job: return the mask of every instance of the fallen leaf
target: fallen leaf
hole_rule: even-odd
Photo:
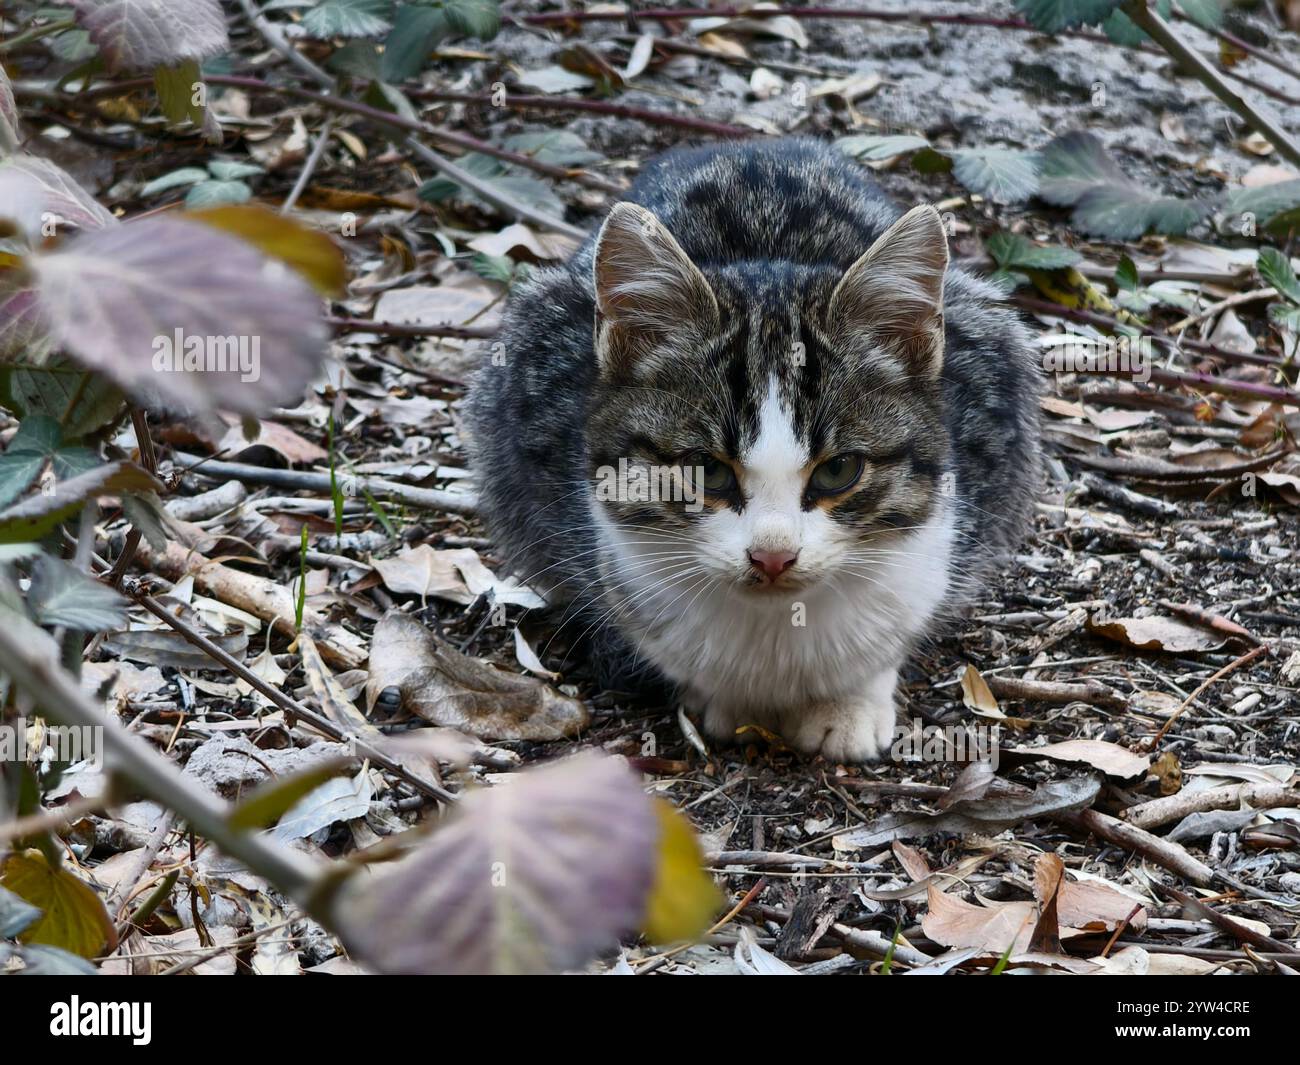
[[[545,602],[537,593],[509,578],[498,579],[483,563],[477,552],[471,548],[435,549],[425,543],[388,559],[378,560],[373,564],[390,591],[442,598],[464,605],[472,603],[481,595],[491,592],[494,602],[534,609],[544,606]]]
[[[974,666],[968,664],[961,678],[961,684],[964,704],[981,716],[1000,719],[1005,717],[987,683]]]
[[[554,740],[577,734],[589,721],[589,713],[581,701],[562,695],[536,678],[511,673],[461,653],[400,610],[387,612],[375,628],[370,659],[370,678],[367,684],[367,705],[372,708],[381,693],[389,688],[398,688],[404,708],[437,725],[457,728],[482,739]]]
[[[1012,753],[1070,763],[1085,763],[1113,777],[1120,779],[1130,779],[1146,773],[1150,766],[1150,756],[1138,755],[1116,744],[1097,740],[1079,739],[1050,744],[1040,747],[1018,747],[1013,749]]]
[[[974,905],[938,890],[932,884],[927,891],[928,909],[922,920],[922,928],[928,938],[947,947],[973,947],[999,956],[1010,948],[1013,953],[1023,953],[1029,950],[1036,910],[1035,904],[1028,901]]]
[[[1086,626],[1092,632],[1137,649],[1176,653],[1216,650],[1227,642],[1222,636],[1172,617],[1151,616],[1142,618],[1120,618],[1101,621],[1090,618]]]

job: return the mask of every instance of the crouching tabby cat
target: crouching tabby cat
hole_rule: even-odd
[[[892,744],[897,674],[910,649],[1022,535],[1038,481],[1037,399],[1040,377],[1026,332],[989,286],[949,266],[944,227],[930,206],[900,213],[854,162],[815,141],[793,139],[673,151],[650,164],[598,232],[561,268],[538,271],[512,296],[501,341],[490,349],[467,402],[473,461],[490,532],[518,575],[569,606],[566,624],[593,637],[607,671],[646,669],[672,682],[712,736],[725,739],[746,723],[764,725],[801,750],[845,762],[879,758]]]

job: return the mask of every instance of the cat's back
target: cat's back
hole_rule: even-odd
[[[846,269],[893,222],[900,212],[862,169],[835,147],[807,138],[782,138],[673,149],[655,158],[646,166],[623,198],[651,210],[698,266],[723,265],[745,260],[781,260],[802,265],[832,265]],[[589,263],[593,242],[589,240],[576,259],[584,267]]]

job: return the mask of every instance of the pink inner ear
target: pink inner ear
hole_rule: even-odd
[[[929,375],[937,374],[943,358],[943,280],[948,261],[947,243],[941,220],[932,207],[918,207],[907,213],[878,239],[869,251],[850,266],[832,294],[828,310],[828,324],[836,332],[882,345],[905,361],[914,372]]]

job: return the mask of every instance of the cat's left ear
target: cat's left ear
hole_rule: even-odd
[[[611,376],[630,375],[641,360],[663,350],[678,339],[705,336],[718,328],[719,314],[716,299],[706,279],[671,234],[649,210],[629,202],[620,202],[612,209],[597,238],[594,256],[594,282],[596,301],[596,351],[602,371]]]
[[[869,250],[849,267],[832,294],[828,307],[828,324],[831,330],[849,338],[860,337],[881,346],[904,362],[909,371],[922,378],[937,378],[944,358],[943,279],[949,259],[945,229],[936,209],[923,204],[909,211],[882,234]]]

